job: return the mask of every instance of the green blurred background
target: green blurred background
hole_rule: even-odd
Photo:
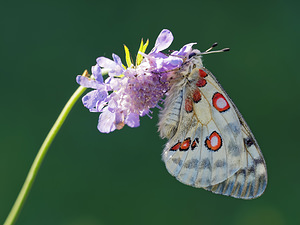
[[[100,56],[111,57],[111,53],[116,53],[124,60],[123,44],[127,45],[133,53],[137,52],[141,37],[150,39],[149,50],[153,47],[156,37],[164,27],[170,29],[176,38],[169,49],[178,49],[186,43],[198,42],[197,48],[204,51],[215,41],[219,41],[219,48],[230,47],[232,51],[222,54],[213,54],[204,57],[205,66],[213,72],[237,105],[259,142],[268,166],[269,183],[265,194],[256,200],[246,201],[213,194],[207,191],[183,185],[168,174],[160,157],[165,140],[161,140],[157,132],[158,110],[154,110],[153,119],[143,117],[139,128],[128,128],[108,134],[100,134],[97,129],[98,114],[92,114],[78,102],[59,133],[46,157],[17,223],[25,225],[114,225],[121,224],[166,225],[198,224],[267,225],[300,224],[299,205],[300,198],[299,189],[299,91],[300,86],[299,65],[299,1],[286,0],[220,1],[107,1],[35,1],[8,1],[0,3],[0,22],[1,26],[0,45],[1,94],[0,175],[0,224],[4,221],[21,187],[38,149],[65,103],[78,86],[74,77],[95,64],[95,59]]]

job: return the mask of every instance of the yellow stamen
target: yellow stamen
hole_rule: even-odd
[[[129,50],[125,44],[124,46],[125,54],[126,62],[128,67],[131,67],[132,63]]]
[[[140,64],[143,58],[144,57],[140,54],[138,53],[141,52],[142,52],[144,44],[143,45],[143,40],[142,38],[140,45],[136,59],[136,66]]]
[[[144,53],[148,45],[149,41],[148,38],[145,44],[144,45],[143,40],[142,38],[140,46],[138,51]],[[136,65],[139,65],[142,61],[143,57],[142,55],[138,53],[137,56],[136,61]]]
[[[149,43],[149,39],[148,38],[145,44],[144,44],[142,52],[144,53],[146,50]]]

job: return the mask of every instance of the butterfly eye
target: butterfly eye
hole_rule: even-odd
[[[195,52],[191,52],[193,53],[189,54],[188,58],[190,59],[192,57],[196,55],[196,53]]]

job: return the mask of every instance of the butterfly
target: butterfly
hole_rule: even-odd
[[[161,138],[169,138],[162,154],[162,158],[169,173],[184,184],[199,188],[203,188],[217,194],[225,195],[243,199],[251,199],[256,198],[263,194],[267,184],[267,175],[266,164],[260,149],[256,140],[241,114],[231,99],[211,72],[203,66],[201,56],[205,54],[216,52],[228,51],[230,49],[225,49],[218,51],[209,51],[218,44],[215,43],[211,48],[204,52],[194,49],[185,60],[181,68],[174,72],[170,78],[171,87],[165,100],[164,107],[159,116],[159,121],[158,125]]]

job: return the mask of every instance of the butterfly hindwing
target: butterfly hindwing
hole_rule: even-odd
[[[256,141],[252,139],[251,135],[243,127],[244,146],[246,150],[244,154],[242,166],[240,170],[223,182],[204,188],[207,190],[209,190],[217,194],[221,194],[230,196],[238,198],[249,199],[255,198],[260,196],[264,191],[266,187],[267,183],[267,174],[265,162]]]

